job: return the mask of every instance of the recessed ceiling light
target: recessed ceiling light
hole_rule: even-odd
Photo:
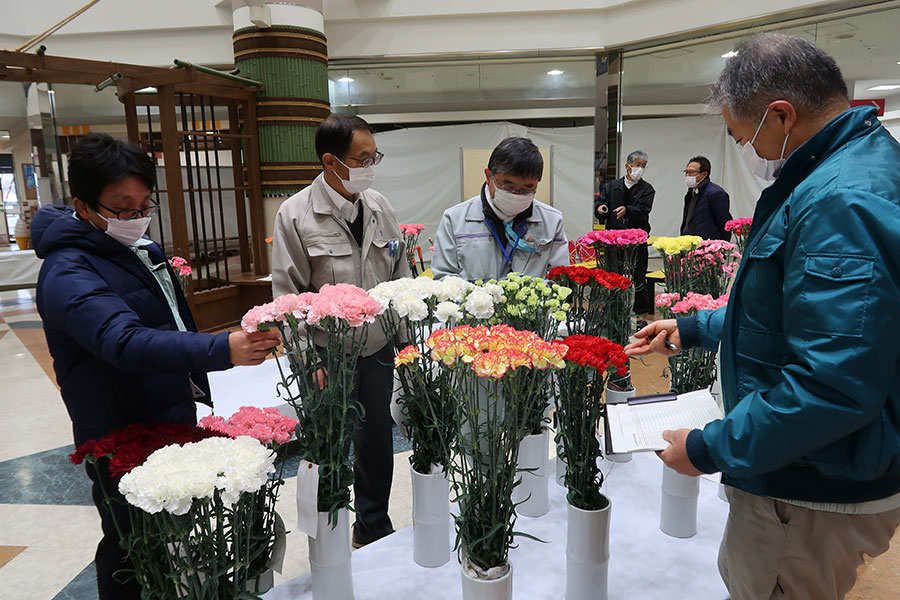
[[[547,74],[553,76],[557,76],[562,74],[565,72],[562,70],[555,69],[548,71]]]
[[[900,89],[900,84],[885,84],[883,85],[879,85],[872,87],[868,88],[869,91],[887,91],[891,90]]]
[[[354,79],[345,76],[338,79],[339,82],[346,83],[350,83],[354,81]]]
[[[722,58],[731,58],[738,55],[738,52],[737,52],[733,50],[721,55]]]

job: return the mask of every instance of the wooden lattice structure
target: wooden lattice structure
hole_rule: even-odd
[[[271,297],[270,284],[257,280],[269,272],[265,235],[265,221],[260,181],[260,162],[256,123],[256,93],[262,88],[259,83],[175,61],[180,68],[162,68],[4,51],[0,51],[0,81],[116,86],[119,100],[123,103],[129,140],[144,147],[159,167],[159,186],[154,195],[163,208],[155,227],[148,233],[171,254],[189,259],[194,271],[188,297],[201,331],[234,324],[246,309]]]

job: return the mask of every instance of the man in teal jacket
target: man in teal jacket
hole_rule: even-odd
[[[900,521],[900,345],[896,340],[900,326],[900,146],[880,124],[873,108],[849,108],[846,85],[834,60],[803,38],[765,33],[742,43],[720,77],[712,95],[747,165],[757,175],[774,181],[759,198],[743,262],[734,282],[729,307],[688,318],[655,322],[642,330],[626,351],[632,356],[654,351],[671,355],[665,344],[721,350],[722,391],[726,416],[702,429],[665,432],[669,447],[659,454],[668,466],[688,476],[721,471],[731,508],[719,555],[719,568],[733,600],[772,598],[842,599],[854,584],[862,553],[874,556],[885,551]]]

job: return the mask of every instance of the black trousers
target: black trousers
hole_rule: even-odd
[[[638,314],[649,313],[654,313],[655,300],[652,287],[647,284],[646,276],[648,265],[648,246],[645,244],[638,248],[637,262],[635,268],[633,282],[635,290],[635,297],[633,311]]]
[[[125,499],[118,491],[117,483],[110,480],[105,459],[99,463],[101,476],[94,465],[86,464],[86,471],[92,482],[92,497],[100,515],[103,536],[97,547],[95,555],[99,600],[139,600],[141,596],[140,586],[130,573],[115,573],[123,569],[132,570],[132,563],[126,559],[125,552],[119,545],[119,537],[115,522],[124,531],[130,531],[129,514]],[[105,489],[112,501],[108,503],[101,489]]]
[[[365,543],[376,540],[393,532],[392,523],[387,513],[393,473],[393,446],[392,419],[390,413],[390,401],[393,390],[393,352],[389,345],[372,355],[358,359],[353,395],[359,399],[365,410],[365,419],[355,438],[354,488],[356,516],[354,527],[356,539]]]

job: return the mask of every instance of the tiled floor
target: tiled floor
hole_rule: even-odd
[[[68,464],[66,456],[72,451],[70,423],[53,378],[51,365],[31,290],[0,292],[0,363],[2,367],[0,441],[0,598],[35,600],[86,600],[97,597],[92,558],[99,535],[99,520],[90,498],[88,482],[81,467]],[[895,599],[900,588],[900,544],[895,544],[891,551],[861,567],[858,587],[848,598],[855,600]],[[408,471],[408,443],[395,434],[395,470],[390,512],[396,528],[410,525],[411,499]],[[667,382],[661,375],[665,362],[661,357],[653,357],[633,366],[633,380],[640,394],[667,390]],[[283,573],[276,575],[276,584],[308,570],[307,548],[301,533],[289,534]],[[289,524],[295,513],[296,477],[289,477],[279,500],[279,510]]]

